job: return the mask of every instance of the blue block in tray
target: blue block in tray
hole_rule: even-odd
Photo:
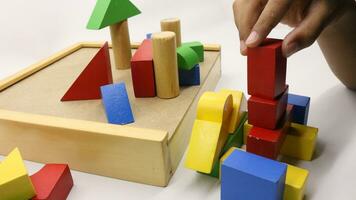
[[[284,192],[287,165],[270,159],[236,149],[231,154],[223,163],[221,169],[221,200],[234,200],[238,199],[249,200],[282,200]]]
[[[310,101],[310,97],[303,96],[294,94],[288,94],[288,104],[289,104],[293,105],[292,116],[292,122],[301,124],[306,125],[307,125],[309,111]]]
[[[190,70],[185,70],[179,69],[179,80],[180,86],[187,86],[200,85],[200,68],[199,64],[197,64]]]
[[[146,35],[146,39],[151,39],[152,37],[152,33],[147,33]]]
[[[126,89],[125,84],[123,83],[119,83],[117,84],[113,84],[102,86],[101,89],[102,100],[104,105],[107,117],[109,123],[114,124],[124,125],[126,124],[133,123],[134,119]]]

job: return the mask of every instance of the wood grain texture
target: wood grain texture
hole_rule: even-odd
[[[115,65],[117,69],[125,69],[130,68],[130,63],[132,55],[131,53],[130,42],[129,30],[128,26],[128,22],[129,21],[125,20],[121,22],[110,26],[110,30],[112,42],[112,46],[114,53]]]
[[[169,19],[165,19],[161,20],[160,25],[161,23],[161,30],[162,32],[167,31],[174,32],[176,35],[176,46],[179,47],[181,46],[181,40],[182,42],[181,35],[181,26],[180,19],[176,18],[167,18]]]

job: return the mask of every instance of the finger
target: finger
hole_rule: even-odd
[[[235,0],[233,4],[233,8],[235,23],[237,28],[239,32],[240,44],[240,48],[241,54],[246,55],[247,53],[247,48],[245,44],[245,41],[251,30],[254,24],[255,24],[259,17],[265,5],[266,1],[264,0]]]
[[[304,19],[293,31],[288,34],[284,40],[282,48],[283,54],[288,57],[300,50],[309,46],[313,44],[327,24],[329,24],[331,19],[333,15],[334,10],[329,8],[327,4],[323,1],[317,0],[311,4]]]
[[[256,23],[253,27],[251,32],[246,40],[246,45],[249,47],[255,47],[259,45],[267,36],[271,31],[281,20],[288,10],[290,5],[292,1],[290,0],[269,0]]]

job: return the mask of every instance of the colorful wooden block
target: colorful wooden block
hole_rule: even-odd
[[[93,58],[88,65],[82,72],[70,87],[60,101],[88,100],[97,99],[101,99],[100,91],[100,87],[104,85],[111,84],[113,83],[111,67],[108,44],[107,41]]]
[[[152,37],[152,33],[147,33],[146,35],[146,39],[151,39]]]
[[[306,188],[307,181],[309,174],[307,170],[289,165],[288,165],[287,169],[285,187],[284,196],[284,200],[303,200],[304,198],[305,186]]]
[[[152,97],[156,96],[155,78],[154,71],[153,57],[152,40],[146,38],[142,43],[135,53],[131,60],[131,74],[134,91],[135,97],[139,98],[140,97]]]
[[[247,119],[244,124],[243,133],[243,144],[247,144],[247,140],[249,133],[251,130],[253,126],[247,122],[249,121]]]
[[[177,48],[178,65],[179,69],[186,70],[190,70],[197,64],[199,64],[199,57],[197,53],[191,48],[187,46],[182,46]]]
[[[256,126],[263,128],[270,129],[275,129],[282,116],[284,115],[286,109],[288,98],[288,87],[287,87],[284,92],[283,94],[276,99],[272,100],[262,98],[254,96],[251,96],[248,101],[248,109],[249,113],[248,116],[248,120],[251,125]]]
[[[233,134],[240,123],[240,122],[243,116],[247,109],[246,99],[242,91],[223,89],[219,91],[222,93],[229,94],[231,94],[233,98],[233,111],[231,115],[230,120],[228,132]]]
[[[318,128],[311,127],[295,123],[291,123],[291,125],[286,135],[286,137],[281,149],[281,154],[287,156],[293,157],[301,160],[305,160],[309,161],[312,160],[313,154],[315,149],[318,132]]]
[[[234,150],[226,160],[222,163],[221,170],[221,200],[234,200],[238,199],[251,200],[281,200],[283,197],[287,167],[287,165],[279,162],[246,152],[239,150]]]
[[[200,85],[200,68],[199,64],[197,64],[190,70],[185,70],[179,69],[179,82],[180,86],[189,86]]]
[[[233,109],[232,96],[220,93],[209,92],[205,92],[201,97],[198,103],[197,113],[197,117],[194,123],[186,157],[185,166],[196,171],[209,174],[212,171],[213,165],[219,158],[222,149],[227,139],[228,135],[227,129],[230,115]]]
[[[119,84],[114,84],[103,86],[101,87],[102,99],[105,109],[107,118],[109,123],[114,124],[124,125],[126,124],[133,123],[134,122],[134,118],[132,112],[131,107],[127,93],[126,88],[124,83],[117,83]]]
[[[282,40],[272,39],[266,39],[260,46],[253,48],[248,48],[248,94],[255,96],[269,99],[273,99],[275,98],[284,92],[286,85],[286,58],[282,54]]]
[[[35,191],[25,166],[23,162],[22,157],[18,149],[16,147],[0,164],[0,200],[23,200],[30,199],[36,195]]]
[[[307,125],[308,119],[309,110],[310,104],[310,97],[303,96],[294,94],[288,94],[288,104],[290,104],[294,106],[293,108],[292,115],[292,122]]]
[[[202,43],[198,41],[193,41],[195,42],[186,42],[181,45],[183,46],[187,46],[191,48],[198,54],[199,60],[201,62],[205,61],[204,60],[204,47]]]
[[[37,195],[31,200],[66,200],[73,186],[73,181],[69,167],[65,164],[46,164],[42,169],[30,177],[34,186]]]
[[[277,159],[280,152],[281,147],[284,141],[285,137],[287,131],[290,126],[290,115],[292,106],[288,106],[287,111],[284,117],[280,122],[276,130],[266,129],[255,126],[251,129],[247,139],[247,151],[252,153],[272,159]]]
[[[125,20],[133,16],[137,15],[141,13],[139,9],[133,4],[128,0],[119,0],[121,1],[113,0],[98,0],[87,25],[87,28],[96,30],[101,29],[108,26]]]

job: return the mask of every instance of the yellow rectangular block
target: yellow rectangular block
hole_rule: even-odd
[[[293,157],[301,160],[305,160],[310,161],[312,158],[314,151],[317,138],[318,130],[317,128],[307,126],[295,123],[291,123],[291,127],[290,127],[285,139],[285,140],[282,146],[281,153],[283,155]]]
[[[11,200],[30,199],[35,196],[35,191],[29,176],[25,167],[20,153],[16,147],[0,164],[0,200]]]
[[[284,196],[284,200],[302,200],[304,196],[305,189],[309,173],[307,170],[289,165],[288,165],[287,169],[285,187]]]
[[[253,126],[247,122],[249,121],[247,120],[244,125],[243,129],[243,133],[244,137],[243,140],[243,144],[247,144],[247,138],[249,133]]]

